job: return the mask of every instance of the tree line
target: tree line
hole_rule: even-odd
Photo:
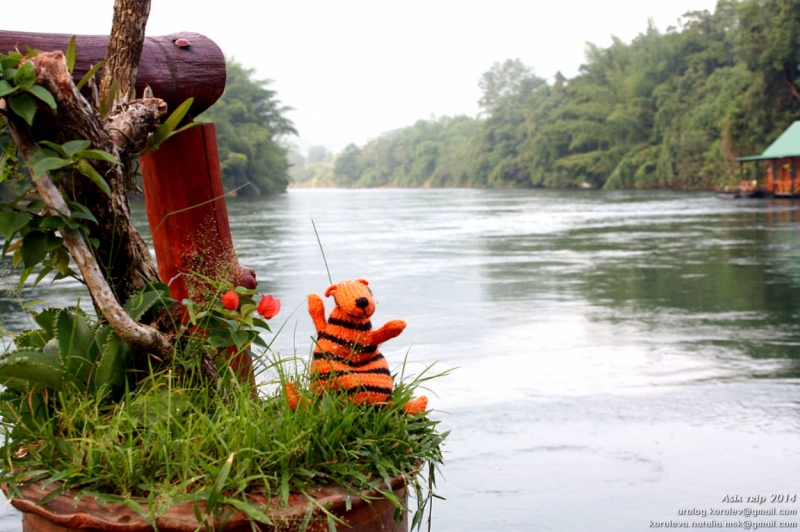
[[[254,69],[246,68],[233,59],[228,59],[226,87],[224,93],[216,103],[199,117],[200,121],[216,123],[223,185],[226,191],[236,190],[237,195],[251,196],[285,191],[290,181],[289,174],[290,163],[288,157],[289,150],[282,141],[284,136],[297,134],[293,124],[285,115],[291,108],[281,105],[275,91],[268,87],[272,80],[253,80]]]
[[[481,113],[478,117],[457,116],[423,121],[374,139],[361,147],[351,144],[331,163],[308,164],[293,176],[300,185],[312,178],[315,185],[369,187],[373,186],[432,187],[451,186],[498,187],[711,188],[732,182],[738,175],[730,158],[759,153],[800,115],[800,3],[796,0],[720,0],[714,11],[693,11],[682,17],[680,25],[660,32],[652,24],[629,44],[615,38],[607,49],[587,43],[586,62],[570,80],[559,73],[551,81],[540,77],[517,58],[494,64],[479,80]]]

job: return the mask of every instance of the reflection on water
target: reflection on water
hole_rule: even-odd
[[[403,317],[409,328],[381,349],[395,366],[408,354],[413,369],[435,362],[440,369],[459,367],[451,376],[436,383],[431,403],[446,429],[452,429],[439,492],[449,500],[434,504],[433,530],[640,530],[652,520],[678,519],[678,508],[715,506],[724,495],[794,491],[800,469],[798,384],[800,380],[800,206],[790,202],[722,201],[705,194],[660,192],[433,190],[300,190],[276,197],[229,200],[228,207],[240,262],[257,271],[260,291],[282,297],[284,328],[273,345],[283,353],[308,354],[313,329],[305,309],[305,294],[323,292],[329,281],[311,222],[315,221],[334,281],[354,277],[368,278],[379,303],[375,324]],[[75,282],[54,298],[51,291],[26,289],[24,298],[51,298],[50,304],[63,304],[83,293]],[[26,321],[13,300],[0,298],[4,326],[12,330]],[[146,225],[138,205],[139,226]]]

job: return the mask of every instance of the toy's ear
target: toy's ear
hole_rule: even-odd
[[[368,281],[362,278],[360,278],[356,280],[356,281],[366,286],[368,286]]]
[[[336,290],[337,289],[337,285],[333,284],[335,285],[331,285],[326,289],[325,294],[326,297],[330,297]]]

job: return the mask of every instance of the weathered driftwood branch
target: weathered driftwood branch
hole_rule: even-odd
[[[139,105],[123,109],[120,116],[111,117],[109,124],[120,144],[116,144],[90,105],[76,89],[61,51],[41,53],[32,60],[37,72],[37,83],[51,92],[59,107],[55,113],[48,106],[40,105],[32,131],[34,139],[44,139],[61,144],[73,140],[90,140],[94,148],[110,152],[123,162],[123,167],[102,163],[95,164],[110,186],[113,193],[109,196],[82,175],[60,183],[67,195],[90,208],[98,221],[98,225],[90,227],[90,236],[99,240],[102,244],[96,251],[98,263],[119,301],[123,302],[150,283],[159,281],[158,271],[145,243],[130,221],[130,208],[125,186],[125,167],[130,165],[129,148],[135,147],[145,139],[149,128],[156,126],[164,105],[160,100],[144,101]],[[129,109],[155,113],[147,119],[139,117],[130,128],[121,125]]]
[[[119,93],[121,101],[129,101],[128,95],[133,93],[145,35],[145,29],[150,9],[150,0],[115,0],[112,30],[106,54],[103,74],[100,85],[100,94],[102,99],[108,94],[114,80],[119,83]]]
[[[171,339],[155,329],[141,325],[130,318],[125,312],[106,281],[103,274],[94,258],[92,251],[77,230],[64,227],[61,231],[65,246],[77,265],[89,289],[96,307],[123,341],[136,350],[157,355],[162,358],[169,357],[173,347]],[[40,196],[45,204],[56,212],[69,216],[70,211],[61,194],[47,173],[34,181]],[[27,161],[37,146],[19,120],[6,114],[5,118],[12,138],[23,157]]]
[[[119,150],[134,156],[146,146],[149,135],[160,125],[160,120],[167,112],[167,105],[163,100],[156,98],[147,98],[127,103],[121,104],[117,109],[109,114],[104,121],[103,128],[108,133],[114,144]]]

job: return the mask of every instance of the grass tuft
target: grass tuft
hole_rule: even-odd
[[[442,445],[448,433],[438,433],[437,423],[425,415],[407,416],[402,409],[420,387],[437,376],[426,372],[412,379],[399,378],[391,404],[379,406],[357,405],[333,393],[305,394],[306,400],[293,412],[283,391],[287,380],[296,383],[301,390],[308,390],[307,370],[295,360],[274,359],[265,364],[272,378],[253,390],[238,383],[232,371],[225,367],[216,383],[186,377],[194,372],[153,371],[132,390],[126,390],[118,401],[110,404],[106,398],[71,389],[61,390],[48,413],[25,423],[15,422],[14,403],[2,402],[5,444],[0,450],[4,463],[0,470],[12,494],[21,483],[56,484],[58,491],[74,487],[105,502],[122,502],[152,522],[167,509],[182,502],[205,502],[207,515],[219,515],[226,506],[244,513],[253,521],[270,522],[263,508],[249,502],[246,494],[262,494],[287,506],[292,493],[303,493],[318,485],[337,484],[354,494],[376,489],[402,512],[406,510],[390,489],[392,477],[407,475],[409,491],[417,501],[412,526],[419,527],[434,495],[435,469],[442,464]],[[186,359],[183,368],[195,364]]]

